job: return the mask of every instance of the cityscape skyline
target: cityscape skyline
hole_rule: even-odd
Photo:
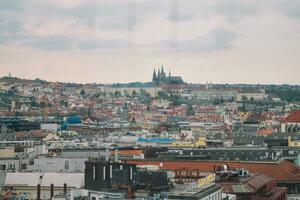
[[[217,83],[290,84],[300,84],[297,75],[300,71],[298,57],[300,37],[299,13],[300,3],[293,0],[284,1],[276,0],[269,0],[262,2],[257,0],[251,1],[224,0],[218,1],[171,0],[155,2],[146,0],[134,1],[103,1],[86,0],[66,1],[39,1],[35,0],[25,1],[3,0],[0,4],[0,74],[4,76],[10,73],[18,77],[33,79],[37,77],[52,81],[78,82],[83,83],[93,82],[106,83],[141,81],[150,80],[154,68],[159,66],[164,65],[177,75],[181,75],[187,83],[201,83],[210,82]]]
[[[37,80],[45,81],[51,83],[51,82],[56,83],[54,82],[61,83],[70,83],[86,85],[91,84],[100,84],[107,85],[122,84],[141,83],[149,83],[153,82],[151,79],[142,81],[133,80],[128,82],[120,82],[116,81],[112,82],[96,82],[98,81],[91,82],[93,81],[87,82],[74,81],[62,80],[54,80],[44,79],[40,77],[24,77],[14,76],[13,74],[9,73],[8,74],[0,75],[0,79],[3,78],[14,78],[24,80],[28,80],[32,81]],[[260,86],[267,85],[278,85],[278,86],[282,85],[299,86],[300,84],[279,83],[253,83],[247,82],[249,83],[243,82],[245,83],[239,82],[226,83],[220,82],[214,82],[210,81],[202,82],[188,82],[184,80],[182,81],[187,84],[192,84],[198,85],[196,84],[203,85],[208,84],[227,85],[262,85]],[[180,74],[179,76],[175,76],[177,77],[181,77]]]
[[[300,57],[300,0],[94,0],[0,0],[0,200],[126,200],[291,200],[300,199]]]

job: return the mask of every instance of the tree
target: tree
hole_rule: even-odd
[[[159,98],[164,99],[168,99],[168,96],[166,92],[162,91],[158,91],[157,94]]]
[[[11,88],[7,91],[7,94],[10,96],[12,96],[18,93],[17,89],[14,87],[13,87]]]
[[[114,94],[115,97],[120,97],[121,96],[121,92],[119,91],[115,91]]]
[[[132,92],[132,96],[135,97],[137,96],[137,94],[136,90],[133,90]]]
[[[253,104],[254,102],[254,98],[252,96],[250,99],[250,103]]]
[[[83,89],[81,89],[80,94],[81,96],[82,94],[82,96],[86,94],[85,90]]]
[[[194,116],[195,114],[195,112],[192,105],[190,104],[188,104],[186,112],[187,117],[188,116]]]
[[[34,101],[30,101],[29,105],[32,107],[38,107],[39,105],[35,100]]]

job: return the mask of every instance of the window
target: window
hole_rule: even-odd
[[[23,170],[27,169],[27,164],[24,164],[24,162],[21,166],[21,167]]]

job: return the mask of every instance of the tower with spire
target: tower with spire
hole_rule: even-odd
[[[160,74],[161,80],[164,80],[166,76],[166,73],[165,73],[163,65],[161,67],[161,73]]]
[[[156,72],[154,68],[153,76],[152,81],[152,82],[156,82],[157,80]]]

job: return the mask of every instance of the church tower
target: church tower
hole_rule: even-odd
[[[161,79],[159,80],[163,80],[161,81],[165,80],[166,74],[164,70],[163,64],[161,67],[161,74],[160,75]]]
[[[152,81],[152,82],[156,82],[157,80],[156,72],[154,68],[153,76]]]
[[[157,80],[160,80],[161,76],[161,73],[159,68],[158,71]]]
[[[163,64],[161,67],[161,75],[164,76],[166,75],[164,69]]]

